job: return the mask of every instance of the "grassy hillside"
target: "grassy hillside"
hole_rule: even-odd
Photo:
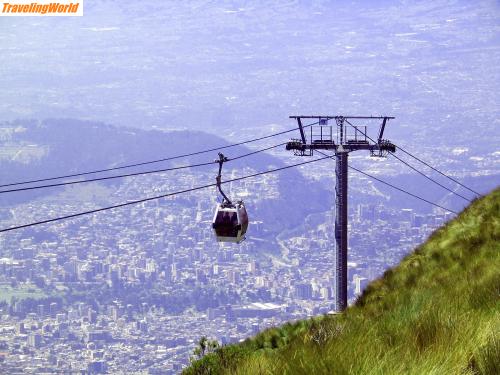
[[[427,242],[419,247],[396,267],[386,272],[383,277],[371,283],[357,302],[342,315],[324,316],[268,330],[241,344],[223,347],[195,362],[184,374],[419,374],[500,374],[500,188],[492,193],[474,202],[455,219],[434,233]]]

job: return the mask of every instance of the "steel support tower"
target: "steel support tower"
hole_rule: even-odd
[[[390,141],[382,139],[387,121],[395,117],[382,116],[289,116],[297,121],[301,139],[292,139],[286,146],[286,150],[293,150],[295,155],[302,156],[312,156],[315,150],[329,150],[334,152],[336,162],[335,211],[335,281],[334,289],[335,295],[334,311],[340,312],[346,309],[348,297],[347,288],[348,279],[347,270],[348,248],[348,156],[350,152],[361,150],[368,150],[372,156],[383,157],[389,152],[395,152],[396,148]],[[358,120],[367,121],[377,120],[381,122],[376,143],[368,137],[366,126],[356,126],[350,120],[357,122]],[[302,119],[315,119],[318,121],[313,125],[302,126]],[[331,119],[335,121],[336,128],[334,132],[332,127],[327,124]],[[310,132],[307,140],[305,130],[308,126]]]

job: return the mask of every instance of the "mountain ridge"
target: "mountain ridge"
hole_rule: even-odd
[[[164,158],[212,148],[229,146],[229,142],[215,135],[198,131],[181,131],[167,132],[156,130],[144,130],[128,128],[120,128],[100,122],[71,119],[50,119],[42,121],[24,120],[0,124],[0,130],[10,127],[26,128],[25,132],[18,132],[3,138],[0,131],[0,146],[8,143],[30,145],[46,150],[41,156],[26,163],[10,159],[0,159],[3,175],[2,183],[11,183],[28,179],[35,179],[77,173]],[[333,201],[332,195],[319,186],[307,183],[307,179],[296,169],[292,168],[277,174],[277,186],[279,197],[251,207],[253,217],[264,218],[275,224],[268,226],[278,233],[284,222],[274,217],[283,214],[291,225],[298,225],[302,218],[302,212],[315,212],[324,208],[320,203],[307,201],[307,197],[311,194],[326,196],[324,202],[329,207]],[[225,178],[229,178],[231,169],[237,170],[238,175],[246,175],[244,168],[250,167],[256,171],[285,166],[283,162],[265,151],[248,157],[233,161],[223,171]],[[213,161],[217,156],[217,150],[201,154],[107,173],[103,175],[110,175],[159,169],[170,166],[192,164]],[[68,192],[62,186],[49,189],[34,190],[2,195],[0,199],[1,206],[7,208],[39,199],[55,193]],[[230,158],[252,151],[243,144],[223,151]],[[186,174],[213,171],[213,177],[207,182],[214,182],[217,170],[215,165],[186,170]],[[123,179],[117,179],[98,182],[103,186],[119,187]],[[254,149],[267,147],[267,144],[255,143]],[[100,177],[104,174],[91,174],[83,178]],[[293,201],[294,205],[286,205],[286,201]],[[277,137],[276,144],[284,138]],[[67,180],[78,180],[78,178],[71,178]],[[22,150],[29,150],[28,146]]]

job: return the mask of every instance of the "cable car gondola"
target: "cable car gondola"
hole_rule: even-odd
[[[218,242],[228,242],[239,243],[245,239],[245,234],[248,227],[248,217],[245,206],[243,201],[238,201],[233,204],[221,189],[221,173],[223,163],[229,159],[219,152],[219,159],[215,161],[219,163],[219,172],[216,178],[217,187],[223,198],[222,203],[218,204],[215,211],[212,224],[213,230]]]

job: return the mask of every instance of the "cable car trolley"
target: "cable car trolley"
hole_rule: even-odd
[[[221,175],[223,163],[230,160],[221,153],[219,153],[219,159],[215,161],[219,163],[219,172],[216,178],[216,182],[217,188],[223,198],[222,202],[217,205],[214,215],[212,226],[213,230],[218,242],[228,242],[239,243],[243,241],[248,227],[248,217],[245,206],[243,201],[240,200],[234,203],[225,195],[221,188]]]

